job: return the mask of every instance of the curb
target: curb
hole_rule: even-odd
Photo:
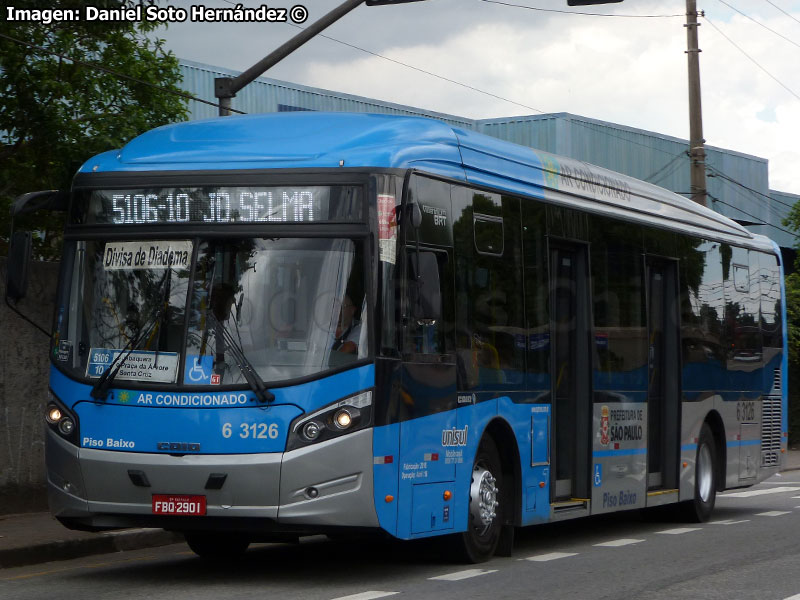
[[[86,538],[48,542],[26,547],[12,548],[0,551],[0,568],[18,567],[34,564],[78,558],[98,554],[135,550],[172,544],[185,541],[182,534],[158,529],[134,529],[99,534]]]

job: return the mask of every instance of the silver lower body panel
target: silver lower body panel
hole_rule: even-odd
[[[50,430],[47,434],[46,445],[48,492],[51,512],[69,527],[95,529],[134,526],[153,526],[179,530],[236,529],[271,531],[312,531],[338,527],[375,528],[379,526],[373,499],[372,429],[368,429],[287,453],[226,455],[184,455],[120,452],[80,448],[66,442]],[[208,513],[204,516],[167,517],[152,514],[152,494],[204,495]],[[211,474],[225,474],[222,489],[206,489]],[[150,486],[136,485],[129,472],[143,473]]]

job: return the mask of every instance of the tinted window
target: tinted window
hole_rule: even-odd
[[[761,359],[761,339],[759,327],[759,287],[756,280],[751,289],[749,271],[749,256],[748,250],[734,247],[730,251],[730,267],[723,259],[723,267],[725,278],[725,326],[726,356],[728,375],[727,386],[729,390],[739,390],[756,389],[759,385],[752,380],[751,373],[759,367]]]
[[[519,200],[458,188],[453,197],[456,220],[453,227],[456,250],[457,328],[457,341],[459,384],[460,389],[500,389],[522,384],[525,361],[525,339],[523,306],[522,263],[520,233]],[[490,239],[493,252],[485,253],[478,250],[488,248]]]
[[[501,217],[494,217],[478,214],[474,214],[474,228],[475,246],[478,253],[498,257],[502,257],[504,251],[503,228],[503,221]]]
[[[642,231],[640,227],[593,216],[591,223],[592,227],[591,264],[593,293],[594,331],[594,385],[596,401],[608,401],[606,391],[626,393],[632,401],[643,400],[647,387],[647,329],[646,322]]]
[[[725,306],[724,297],[723,266],[719,242],[696,241],[684,244],[681,266],[683,364],[684,368],[684,390],[724,389],[725,348],[723,322]]]
[[[419,248],[419,262],[416,248],[408,248],[406,255],[406,284],[405,321],[407,325],[405,329],[404,352],[412,360],[425,360],[426,356],[436,356],[435,360],[440,360],[441,356],[452,354],[453,350],[452,270],[450,259],[447,251],[435,251],[425,248]],[[426,268],[417,268],[418,263],[424,267],[426,259],[435,259],[434,271],[438,266],[438,282],[432,277],[425,277]],[[435,317],[430,311],[431,304],[440,305],[442,312]],[[432,303],[425,299],[434,299]]]
[[[524,274],[527,341],[527,360],[528,388],[535,390],[550,391],[550,355],[551,349],[550,336],[549,291],[546,227],[546,214],[544,206],[530,201],[522,201],[523,224]]]
[[[780,269],[776,257],[772,255],[759,254],[761,301],[761,328],[766,361],[770,361],[775,354],[774,350],[767,353],[767,348],[781,348],[783,344],[781,295],[780,282]]]

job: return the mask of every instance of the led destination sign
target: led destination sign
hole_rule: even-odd
[[[359,188],[348,186],[305,186],[301,187],[190,187],[108,190],[88,192],[78,197],[73,214],[73,222],[85,224],[111,224],[116,225],[163,224],[284,223],[309,223],[329,221],[352,221],[361,219],[361,196]]]

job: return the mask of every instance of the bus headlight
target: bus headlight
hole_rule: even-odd
[[[49,400],[46,406],[44,416],[45,420],[49,427],[61,437],[78,446],[78,425],[77,417],[71,413],[53,393],[49,391]]]
[[[54,404],[50,403],[47,408],[45,419],[49,424],[54,425],[58,423],[61,419],[63,415],[62,411]]]
[[[350,428],[359,415],[358,409],[350,407],[340,408],[333,416],[333,423],[336,427],[342,430]]]
[[[293,421],[290,426],[286,449],[289,451],[323,441],[329,440],[368,427],[372,422],[372,401],[373,393],[370,389],[337,401],[309,414],[302,415]]]

